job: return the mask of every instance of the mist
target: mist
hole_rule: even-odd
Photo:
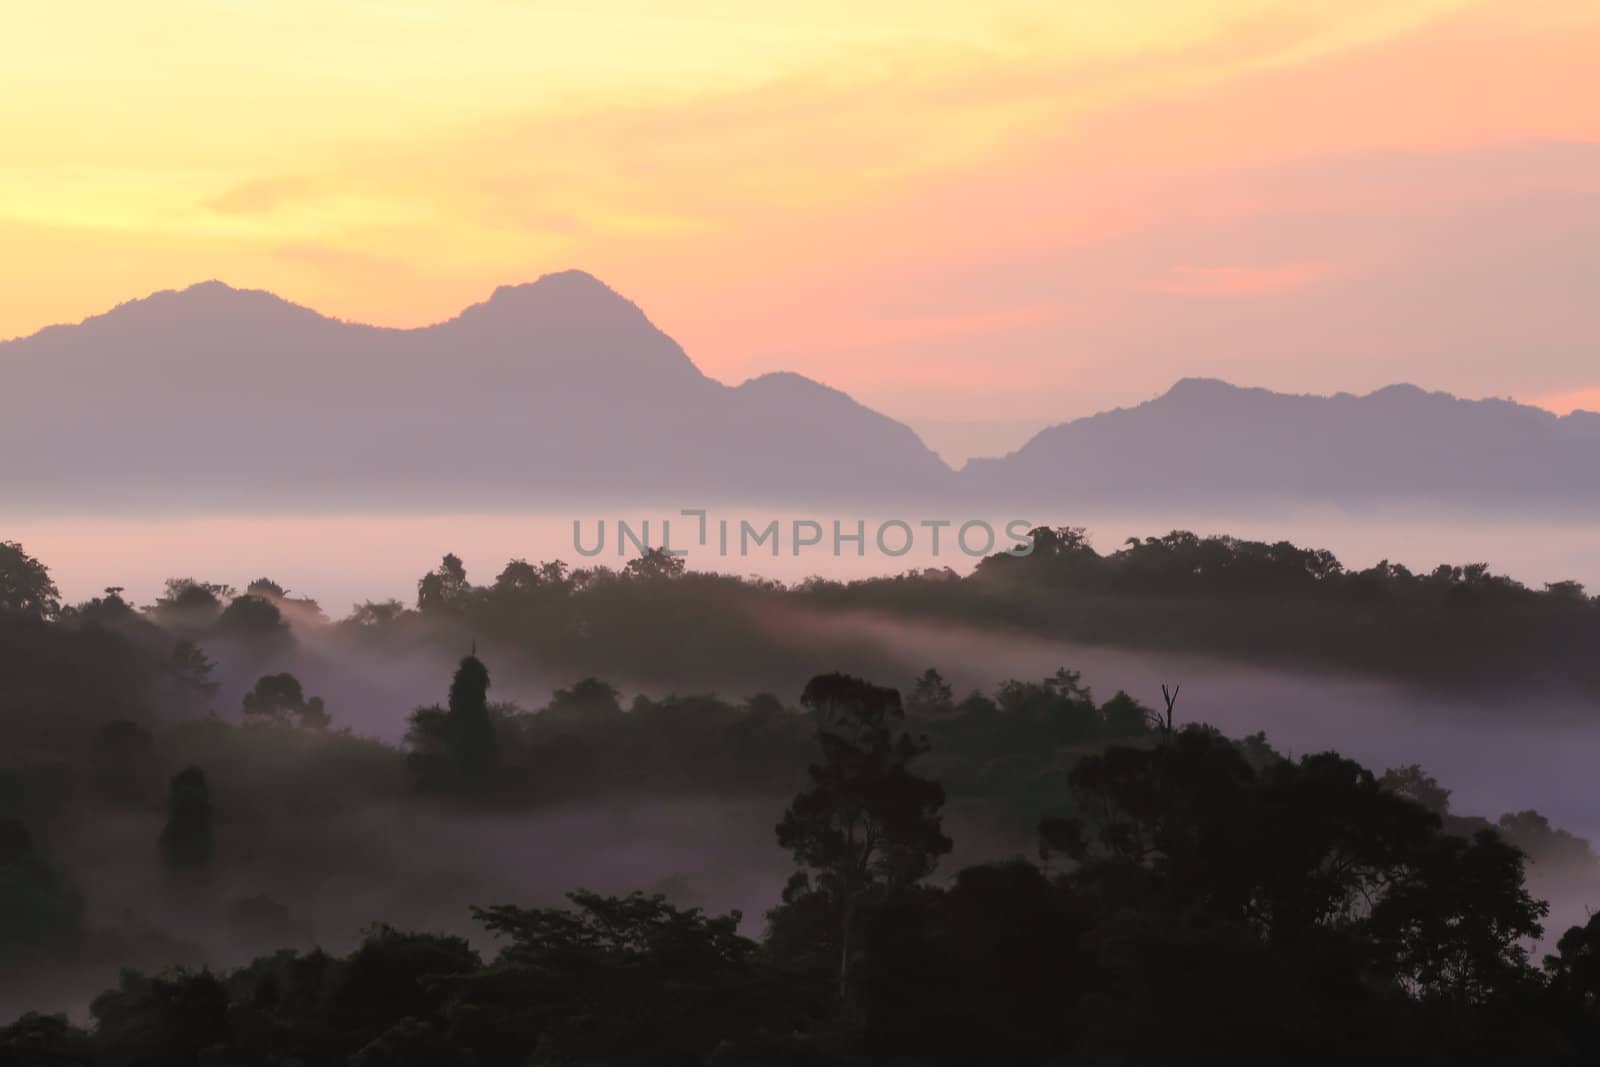
[[[658,507],[590,508],[559,513],[219,515],[172,518],[7,518],[7,533],[47,560],[65,598],[76,601],[97,595],[107,586],[121,586],[133,601],[149,601],[175,572],[241,584],[267,573],[298,595],[314,597],[334,616],[365,600],[392,597],[412,602],[418,576],[448,551],[463,557],[474,577],[485,577],[510,558],[579,560],[573,545],[573,522],[579,520],[591,541],[597,520],[652,520],[652,544],[659,544],[661,517],[673,518],[675,544],[695,528],[695,520],[677,515],[686,502],[669,500]],[[998,532],[1015,516],[1043,526],[1065,521],[1086,527],[1095,546],[1110,551],[1130,536],[1150,536],[1178,528],[1326,547],[1352,567],[1366,567],[1385,559],[1424,571],[1439,563],[1489,562],[1533,585],[1572,579],[1600,589],[1600,557],[1591,520],[1512,520],[1417,509],[1358,515],[1331,509],[1227,510],[1212,514],[1144,512],[1105,513],[1056,508],[986,516]],[[849,580],[933,565],[968,573],[977,560],[949,547],[934,556],[927,538],[904,557],[885,557],[868,541],[866,553],[831,553],[829,544],[797,556],[786,547],[780,554],[727,555],[690,544],[687,562],[692,569],[796,581],[814,575]],[[808,514],[831,530],[831,520],[864,520],[872,530],[881,518],[864,512]],[[759,524],[786,515],[761,509],[726,511]],[[617,567],[629,557],[617,554],[614,536],[598,563]],[[951,514],[901,515],[908,522]]]

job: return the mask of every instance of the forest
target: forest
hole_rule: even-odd
[[[1097,553],[1080,529],[1036,529],[1032,556],[992,556],[967,577],[940,570],[858,582],[779,583],[692,572],[657,552],[614,571],[514,560],[480,586],[453,555],[418,580],[415,603],[365,602],[338,620],[266,577],[243,588],[183,577],[143,607],[116,590],[65,605],[45,564],[11,541],[0,548],[0,1065],[546,1065],[1586,1063],[1600,1052],[1600,919],[1552,928],[1548,893],[1600,874],[1590,845],[1532,810],[1469,813],[1419,764],[1371,768],[1331,751],[1282,753],[1262,733],[1234,736],[1188,717],[1182,677],[1153,699],[1097,694],[1078,669],[970,687],[865,635],[898,621],[1099,646],[1166,649],[1369,676],[1424,690],[1540,689],[1593,697],[1600,604],[1573,582],[1531,590],[1480,565],[1348,570],[1327,552],[1176,533]],[[415,675],[415,700],[368,708]]]
[[[821,671],[856,644],[854,637],[830,639],[828,621],[848,612],[1116,647],[1178,650],[1243,662],[1348,672],[1457,692],[1542,688],[1550,692],[1600,696],[1600,601],[1573,580],[1531,588],[1480,563],[1444,564],[1420,573],[1386,560],[1363,569],[1347,568],[1329,551],[1175,531],[1099,553],[1083,527],[1032,529],[1033,550],[1025,557],[997,551],[966,576],[944,568],[845,582],[816,577],[790,585],[764,579],[688,571],[683,560],[653,550],[615,570],[512,560],[485,586],[470,583],[462,560],[451,555],[420,581],[415,611],[395,601],[361,604],[343,621],[347,629],[392,636],[432,622],[507,645],[505,652],[527,663],[648,684],[684,685],[685,679],[721,681],[732,663],[749,665],[756,685],[780,676],[797,685],[796,659]]]

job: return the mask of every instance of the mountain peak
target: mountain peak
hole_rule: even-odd
[[[1177,380],[1162,399],[1203,399],[1234,394],[1245,390],[1221,379],[1206,377],[1187,377]]]
[[[167,330],[219,330],[230,324],[248,329],[269,330],[296,324],[336,321],[265,290],[237,288],[215,278],[176,289],[159,290],[144,297],[126,301],[103,313],[85,319],[80,325],[94,329],[133,328]],[[66,327],[47,327],[43,334],[58,331]]]
[[[795,372],[789,371],[776,371],[762,374],[748,379],[736,388],[747,393],[777,396],[789,396],[805,394],[851,399],[842,391]]]
[[[181,289],[158,290],[145,297],[128,301],[118,305],[116,310],[140,305],[167,304],[189,307],[215,307],[266,306],[299,307],[267,290],[234,287],[218,279],[209,279],[191,284]]]
[[[568,387],[584,381],[586,390],[603,390],[616,384],[616,374],[633,374],[652,384],[640,390],[640,398],[654,389],[703,387],[711,383],[672,339],[655,326],[638,306],[592,275],[578,269],[543,275],[532,282],[497,287],[486,301],[469,306],[454,318],[430,328],[452,336],[455,345],[494,360],[525,360],[534,352],[549,374],[560,376]]]
[[[557,292],[570,296],[589,294],[597,298],[606,297],[622,299],[611,287],[590,273],[576,268],[562,271],[547,273],[530,282],[498,286],[490,296],[488,304],[523,299],[536,292],[545,293]]]
[[[1395,383],[1376,390],[1369,394],[1369,399],[1382,398],[1407,400],[1423,398],[1432,395],[1426,390],[1412,383]],[[1447,394],[1437,394],[1443,396]]]
[[[595,276],[580,270],[568,270],[544,275],[532,282],[498,286],[486,301],[465,309],[458,318],[466,319],[487,317],[499,322],[533,319],[548,323],[590,324],[608,320],[634,323],[647,321],[641,309]]]

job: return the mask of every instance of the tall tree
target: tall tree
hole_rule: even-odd
[[[492,772],[496,761],[497,747],[493,721],[487,698],[490,681],[487,668],[474,654],[461,660],[450,687],[447,706],[418,708],[411,717],[406,741],[412,750],[407,760],[420,787],[465,790],[481,787]]]
[[[453,678],[448,697],[448,707],[462,773],[470,779],[486,775],[491,769],[496,755],[496,741],[487,696],[490,685],[490,677],[486,667],[475,655],[469,655],[462,660]]]
[[[192,876],[202,873],[209,866],[214,850],[214,838],[212,822],[213,809],[207,780],[201,768],[190,766],[173,777],[169,786],[167,806],[168,818],[160,837],[161,855],[170,870],[177,874]]]
[[[789,850],[831,905],[838,922],[840,996],[850,996],[851,936],[863,903],[926,878],[953,843],[942,831],[943,787],[915,775],[910,766],[928,747],[901,729],[904,718],[899,692],[838,673],[814,677],[802,693],[801,702],[813,715],[823,760],[809,768],[810,786],[794,798],[776,829],[779,845]]]

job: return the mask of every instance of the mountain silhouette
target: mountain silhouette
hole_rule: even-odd
[[[590,503],[684,507],[736,504],[792,509],[841,505],[880,515],[902,506],[941,512],[1007,507],[1037,518],[1114,508],[1207,511],[1306,503],[1356,509],[1428,506],[1546,513],[1600,510],[1600,414],[1560,416],[1505,400],[1468,401],[1402,384],[1364,395],[1296,396],[1189,378],[1149,402],[1051,426],[1013,454],[951,470],[908,427],[802,375],[775,372],[731,387],[709,377],[636,306],[587,273],[568,271],[500,290],[446,322],[407,331],[341,322],[268,294],[207,282],[125,303],[102,315],[0,344],[8,400],[0,429],[0,499],[17,512],[60,513],[485,509],[526,512]]]
[[[1169,508],[1191,511],[1259,505],[1327,505],[1360,510],[1406,506],[1507,510],[1590,511],[1600,507],[1600,415],[1579,411],[1564,417],[1507,400],[1467,400],[1401,383],[1364,395],[1307,396],[1238,387],[1215,379],[1190,378],[1149,402],[1049,427],[1006,458],[972,460],[960,474],[967,493],[980,499],[1014,501],[1067,509],[1074,505]]]
[[[496,291],[488,300],[434,326],[404,331],[340,322],[266,294],[209,282],[132,301],[77,325],[54,327],[0,346],[0,366],[23,402],[0,429],[0,446],[26,462],[10,464],[0,483],[14,504],[39,510],[385,508],[436,510],[447,506],[525,510],[588,499],[691,507],[731,500],[789,506],[941,494],[955,476],[908,428],[798,374],[769,375],[732,388],[708,377],[633,304],[590,275],[572,270]]]

